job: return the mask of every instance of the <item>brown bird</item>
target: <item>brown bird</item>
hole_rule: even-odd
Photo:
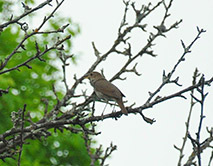
[[[94,88],[94,90],[97,96],[101,99],[103,99],[108,102],[109,101],[116,101],[120,108],[123,114],[127,115],[128,113],[128,112],[123,103],[122,97],[125,97],[125,95],[114,85],[110,82],[105,79],[100,73],[96,72],[92,72],[87,75],[84,77],[89,79],[91,84]]]

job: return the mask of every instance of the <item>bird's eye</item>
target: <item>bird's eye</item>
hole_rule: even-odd
[[[90,75],[92,76],[94,74],[91,73]]]

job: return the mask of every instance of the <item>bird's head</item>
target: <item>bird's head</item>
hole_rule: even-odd
[[[93,82],[99,80],[99,79],[103,79],[104,77],[98,72],[94,72],[96,71],[92,72],[86,75],[85,78],[87,78],[91,81]]]

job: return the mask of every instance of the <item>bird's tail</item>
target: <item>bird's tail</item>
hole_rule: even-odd
[[[116,101],[119,106],[120,107],[123,114],[128,115],[128,112],[123,103],[122,99]]]

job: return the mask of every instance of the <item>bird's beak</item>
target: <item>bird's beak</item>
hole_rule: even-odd
[[[84,79],[89,79],[89,74],[86,74],[84,77]]]

